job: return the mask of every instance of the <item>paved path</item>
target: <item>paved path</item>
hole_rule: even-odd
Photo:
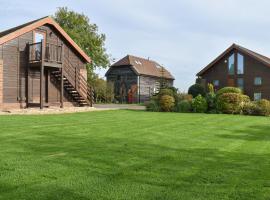
[[[122,109],[137,110],[145,110],[145,106],[138,105],[134,104],[96,104],[93,106],[97,109],[101,109],[116,110]]]
[[[15,109],[7,111],[1,111],[0,109],[0,115],[20,115],[45,114],[60,114],[67,113],[86,112],[98,111],[111,110],[129,109],[132,110],[145,110],[145,106],[134,105],[126,104],[97,104],[93,106],[95,107],[66,107],[62,109],[58,107],[55,107],[45,108],[42,110],[41,110],[38,108],[19,109]]]

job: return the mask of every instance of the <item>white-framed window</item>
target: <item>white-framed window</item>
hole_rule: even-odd
[[[262,85],[262,78],[260,77],[255,77],[254,81],[254,85],[258,85],[256,86],[261,85]]]
[[[155,82],[154,90],[154,94],[155,94],[159,93],[160,89],[160,82]]]
[[[257,101],[262,99],[262,93],[254,93],[254,100]]]

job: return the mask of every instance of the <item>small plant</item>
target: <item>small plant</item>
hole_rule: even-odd
[[[175,101],[174,97],[167,95],[163,95],[160,99],[160,104],[161,110],[165,112],[169,112],[173,111],[175,105]]]
[[[193,85],[189,88],[188,93],[189,94],[193,96],[193,98],[197,97],[198,95],[205,96],[206,94],[205,89],[202,85],[198,84],[195,84]]]
[[[155,100],[150,100],[146,105],[146,109],[147,111],[158,112],[160,111],[160,107],[157,101]]]
[[[203,113],[207,111],[207,104],[206,100],[202,95],[198,95],[192,102],[192,108],[195,113]]]
[[[188,113],[192,111],[192,108],[191,101],[185,100],[180,101],[177,105],[177,112],[184,113]]]
[[[225,87],[217,91],[217,96],[220,96],[225,93],[233,93],[242,94],[242,90],[238,88],[234,87]]]

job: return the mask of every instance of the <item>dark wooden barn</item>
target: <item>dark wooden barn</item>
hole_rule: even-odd
[[[235,44],[234,44],[225,51],[212,62],[198,73],[197,75],[205,85],[208,83],[212,83],[216,90],[226,86],[238,87],[242,89],[244,93],[254,100],[258,100],[263,98],[270,99],[270,58],[267,57],[245,48]]]
[[[91,105],[91,97],[89,99],[90,89],[87,83],[87,75],[86,66],[91,60],[82,50],[55,21],[49,17],[39,19],[2,32],[0,32],[0,109],[22,108],[34,106],[38,106],[42,108],[45,106],[86,106]]]
[[[144,102],[148,100],[153,94],[158,92],[160,87],[160,83],[166,84],[168,86],[173,86],[174,77],[166,69],[156,62],[151,60],[129,55],[126,56],[111,66],[106,75],[108,82],[112,82],[114,85],[116,98],[119,102],[138,103]]]

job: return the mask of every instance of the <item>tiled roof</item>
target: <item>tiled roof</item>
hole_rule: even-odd
[[[145,75],[157,77],[162,77],[169,79],[173,79],[174,81],[174,78],[168,70],[167,70],[159,64],[156,62],[151,60],[138,57],[129,55],[127,55],[127,56],[118,61],[110,67],[127,66],[125,65],[132,66],[135,71],[138,75]]]

